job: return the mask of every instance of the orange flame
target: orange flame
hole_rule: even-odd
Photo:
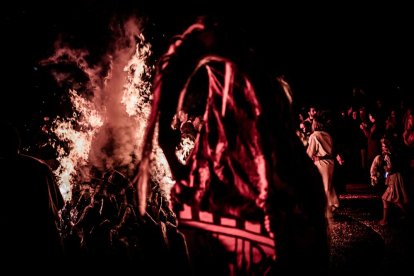
[[[92,140],[95,134],[103,124],[102,118],[94,107],[93,103],[86,100],[81,97],[74,90],[70,90],[70,98],[75,110],[74,117],[62,120],[58,118],[54,121],[52,130],[63,143],[64,141],[69,149],[67,153],[62,147],[58,147],[58,160],[60,164],[58,168],[55,170],[55,174],[58,175],[58,181],[60,189],[65,199],[68,200],[71,198],[71,191],[73,178],[77,173],[76,169],[80,166],[88,163],[89,152],[91,147]]]
[[[137,27],[136,21],[132,20],[126,23],[122,32],[122,36],[118,38],[117,47],[102,58],[102,65],[91,66],[87,61],[88,51],[82,50],[73,50],[69,48],[58,49],[54,56],[42,62],[44,64],[69,63],[78,67],[88,78],[88,83],[82,84],[88,94],[88,98],[79,94],[73,89],[69,91],[71,103],[74,111],[72,117],[54,119],[52,130],[64,146],[57,146],[59,166],[55,171],[61,191],[66,200],[70,200],[74,184],[82,184],[88,180],[91,167],[103,170],[126,166],[128,170],[133,171],[141,158],[143,133],[146,128],[151,106],[151,77],[154,67],[149,65],[149,58],[151,54],[151,47]],[[152,179],[161,185],[161,189],[165,189],[167,196],[174,182],[163,152],[155,142],[152,161]],[[55,78],[59,81],[70,81],[70,75],[54,72]],[[112,151],[108,153],[104,150],[109,144]]]

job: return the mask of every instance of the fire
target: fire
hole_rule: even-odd
[[[58,160],[60,164],[55,173],[58,177],[58,183],[65,200],[70,200],[73,180],[77,173],[77,168],[88,163],[89,152],[91,147],[92,140],[95,134],[103,124],[103,120],[96,109],[94,108],[93,103],[88,101],[80,96],[74,90],[70,90],[70,98],[75,110],[74,117],[65,119],[61,119],[59,118],[54,121],[52,131],[55,133],[59,140],[65,143],[68,149],[67,152],[62,146],[58,146]]]
[[[178,159],[183,165],[187,164],[187,160],[189,156],[194,148],[196,142],[188,137],[181,139],[179,146],[177,146],[176,151],[176,155]]]
[[[135,53],[123,70],[128,73],[121,102],[125,105],[126,111],[130,116],[144,115],[145,118],[149,113],[150,89],[151,89],[149,79],[151,78],[152,68],[145,63],[151,53],[150,46],[142,42],[146,41],[141,33],[139,36],[140,40],[137,44]]]
[[[71,199],[73,187],[87,182],[94,176],[90,175],[93,167],[97,171],[104,172],[109,169],[123,168],[127,175],[131,176],[141,158],[143,137],[151,107],[151,79],[154,66],[150,66],[151,46],[140,32],[135,20],[130,20],[124,25],[124,29],[118,35],[113,49],[103,56],[100,63],[90,64],[88,60],[89,52],[85,50],[73,49],[60,45],[53,56],[40,63],[44,65],[69,64],[76,67],[86,77],[84,83],[80,83],[70,72],[52,72],[58,82],[73,88],[69,90],[69,97],[73,112],[72,116],[64,115],[55,119],[51,128],[58,140],[54,144],[58,154],[59,167],[55,171],[61,191],[67,201]],[[169,190],[174,183],[165,157],[159,146],[155,142],[152,162],[153,172],[151,178],[165,188],[168,197]],[[83,89],[74,89],[79,87]]]

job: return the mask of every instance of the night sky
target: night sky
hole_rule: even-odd
[[[167,5],[151,1],[146,2],[139,0],[131,1],[65,0],[61,1],[13,1],[1,9],[2,67],[1,116],[18,123],[27,122],[58,108],[57,91],[51,76],[39,66],[38,61],[52,54],[54,41],[59,38],[76,46],[83,47],[98,55],[105,50],[110,37],[109,22],[133,14],[142,19],[144,34],[152,44],[155,57],[164,51],[172,35],[180,33],[197,15],[214,14],[237,23],[251,39],[257,50],[265,59],[270,73],[276,75],[283,74],[290,83],[299,102],[319,102],[327,107],[335,105],[351,95],[353,87],[361,87],[369,94],[387,93],[391,95],[411,95],[413,90],[414,47],[412,40],[414,18],[407,7],[392,5],[361,6],[357,5],[289,5],[259,1],[243,6],[239,3],[236,8],[223,8],[222,1],[196,2],[188,6],[176,1]]]

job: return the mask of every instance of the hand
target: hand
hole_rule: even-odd
[[[314,162],[319,161],[319,157],[317,156],[312,156],[312,161]]]
[[[343,165],[345,161],[342,157],[341,155],[337,154],[336,159],[339,164],[339,165]]]
[[[378,178],[374,175],[372,175],[371,178],[371,186],[376,186],[378,183]]]

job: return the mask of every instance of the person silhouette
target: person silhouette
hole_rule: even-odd
[[[295,132],[291,107],[291,93],[284,79],[274,84],[274,78],[270,78],[247,45],[238,34],[238,24],[205,17],[201,17],[173,40],[166,54],[162,57],[154,80],[152,109],[145,135],[143,155],[138,172],[134,180],[139,196],[139,210],[141,215],[145,213],[150,170],[150,161],[153,137],[158,135],[158,142],[166,157],[176,182],[174,198],[214,214],[233,217],[238,219],[265,220],[267,228],[275,239],[276,261],[269,273],[280,275],[306,270],[326,274],[328,266],[327,223],[324,214],[326,203],[321,176],[306,154],[305,150]],[[197,118],[196,132],[191,135],[183,135],[182,129],[176,126],[180,114],[187,114],[187,118]],[[204,266],[197,272],[204,273],[215,273],[212,265],[208,265],[208,260],[203,259]],[[187,193],[182,198],[180,192]]]
[[[64,200],[55,180],[53,172],[46,163],[33,157],[20,153],[20,137],[17,130],[11,123],[2,121],[0,125],[1,130],[0,141],[0,173],[2,177],[2,187],[0,204],[1,216],[0,232],[2,259],[5,265],[13,265],[13,270],[22,269],[26,263],[33,264],[32,268],[38,268],[43,271],[52,267],[63,257],[63,248],[58,226],[59,211],[64,205]],[[21,265],[16,267],[16,262]]]

